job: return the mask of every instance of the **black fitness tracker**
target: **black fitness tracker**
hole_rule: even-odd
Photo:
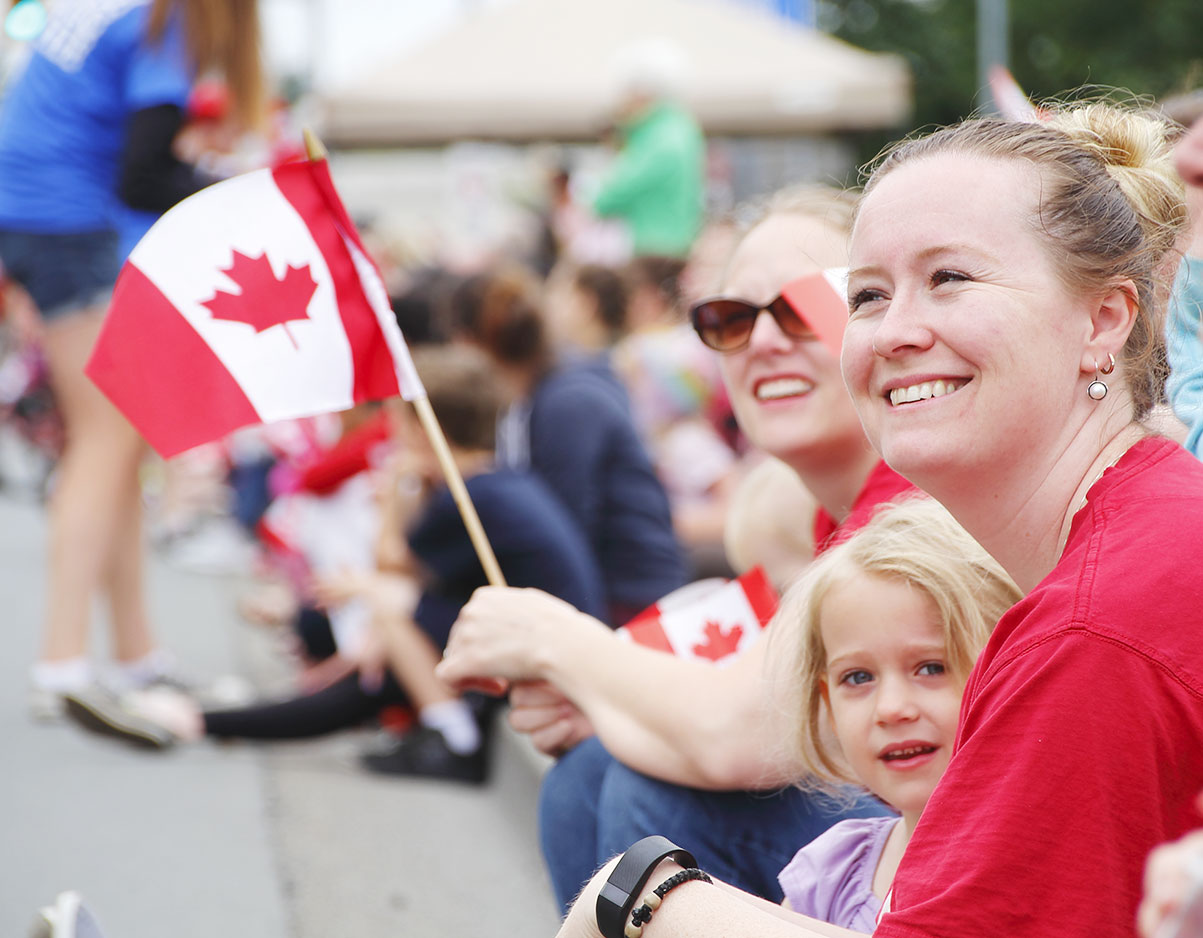
[[[671,859],[686,868],[696,867],[696,861],[692,854],[674,844],[665,837],[656,835],[644,838],[637,842],[624,853],[599,892],[596,903],[596,922],[604,938],[625,938],[625,926],[633,906],[639,897],[639,893],[658,864],[666,859]]]

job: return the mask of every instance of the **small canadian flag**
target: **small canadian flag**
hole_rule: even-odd
[[[116,284],[110,310],[86,372],[164,458],[220,437],[240,426],[344,410],[358,402],[401,395],[411,400],[424,394],[388,301],[387,292],[333,186],[325,160],[300,161],[231,178],[204,189],[168,211],[134,248]]]
[[[641,613],[617,630],[619,636],[643,645],[684,657],[727,663],[756,641],[776,610],[779,599],[763,570],[758,565],[734,580],[722,582],[700,581],[672,594]]]

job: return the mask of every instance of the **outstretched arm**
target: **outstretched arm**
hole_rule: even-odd
[[[864,938],[858,933],[805,917],[723,883],[716,881],[712,883],[688,882],[674,889],[666,896],[647,927],[655,938],[815,938]],[[617,860],[606,864],[586,886],[570,911],[558,935],[562,938],[603,938],[597,927],[595,908],[598,894]],[[666,861],[658,866],[649,879],[647,892],[682,868],[670,861]]]
[[[500,677],[512,682],[547,681],[556,686],[584,713],[609,751],[629,767],[664,780],[706,789],[771,788],[789,782],[800,773],[779,751],[783,719],[764,692],[765,641],[758,642],[728,668],[683,659],[621,640],[607,627],[564,602],[537,590],[488,587],[478,590],[460,613],[438,674],[454,685],[485,677]]]

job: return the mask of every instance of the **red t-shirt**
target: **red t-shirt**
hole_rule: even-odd
[[[868,522],[875,511],[882,503],[890,501],[904,493],[914,493],[918,491],[910,482],[895,472],[883,461],[879,461],[870,474],[854,502],[848,517],[840,524],[822,507],[818,508],[814,521],[814,539],[816,556],[851,536]]]
[[[1153,846],[1200,824],[1189,803],[1203,784],[1203,574],[1196,545],[1203,529],[1203,465],[1167,439],[1145,439],[1135,446],[1090,489],[1086,507],[1074,517],[1065,551],[1054,570],[1000,621],[970,678],[963,701],[954,757],[920,820],[895,879],[891,913],[884,915],[874,938],[933,936],[941,938],[1132,938],[1145,858]]]

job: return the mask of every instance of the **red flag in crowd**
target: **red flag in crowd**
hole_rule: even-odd
[[[243,425],[344,410],[358,402],[400,395],[411,400],[425,395],[390,307],[385,286],[333,186],[325,160],[296,162],[239,176],[208,187],[169,210],[134,248],[117,282],[109,312],[86,372],[164,458],[220,437]]]
[[[779,599],[761,567],[757,566],[740,577],[716,587],[712,583],[691,585],[650,607],[617,630],[619,635],[640,644],[684,657],[718,661],[734,657],[756,641],[776,610]]]
[[[1049,115],[1045,109],[1036,107],[1027,96],[1010,71],[1004,66],[996,64],[988,70],[988,84],[993,102],[1000,115],[1007,120],[1026,122],[1034,122],[1046,119]]]
[[[782,290],[782,294],[789,304],[810,327],[823,345],[838,359],[841,353],[844,331],[848,318],[847,288],[848,268],[830,268],[825,270],[798,278],[788,283]]]

